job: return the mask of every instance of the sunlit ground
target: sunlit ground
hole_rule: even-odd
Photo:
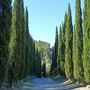
[[[32,76],[28,77],[27,78],[23,83],[23,84],[20,85],[16,87],[14,87],[11,89],[3,88],[5,89],[0,89],[1,90],[90,90],[88,89],[81,89],[77,88],[80,87],[78,84],[74,83],[70,80],[66,80],[65,78],[61,77],[55,79],[47,78],[43,78],[39,79],[41,78],[31,77]]]

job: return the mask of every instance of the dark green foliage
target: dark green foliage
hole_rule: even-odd
[[[67,23],[65,35],[66,40],[65,43],[66,48],[65,49],[65,72],[66,78],[70,78],[68,79],[72,78],[72,71],[73,73],[72,69],[73,71],[72,57],[72,50],[73,36],[73,32],[72,19],[71,12],[70,3],[68,6],[67,22]]]
[[[20,69],[20,9],[21,1],[19,0],[15,0],[14,3],[14,7],[12,17],[12,28],[10,40],[9,49],[9,62],[8,60],[9,64],[9,71],[12,71],[13,73],[13,80],[18,81],[18,76]]]
[[[57,57],[58,63],[58,74],[63,75],[64,75],[64,55],[62,54],[66,54],[62,52],[64,52],[64,48],[65,48],[63,45],[63,24],[61,28],[61,25],[60,28],[58,40],[58,59]]]
[[[55,39],[55,43],[53,48],[52,51],[52,58],[51,71],[51,77],[53,75],[57,75],[58,71],[57,73],[58,70],[57,69],[59,68],[57,64],[58,64],[57,57],[58,59],[58,27],[56,27]]]
[[[54,63],[54,67],[57,68],[57,62],[58,50],[58,27],[56,27],[56,31],[55,44],[55,48],[54,46],[55,50],[55,58]]]
[[[75,49],[73,50],[75,50],[74,55],[76,57],[72,58],[75,60],[73,60],[74,64],[74,78],[78,80],[80,82],[81,79],[82,81],[83,77],[83,61],[82,57],[83,53],[83,35],[82,22],[82,15],[81,8],[80,4],[81,6],[80,0],[76,0],[76,8],[75,6],[76,12],[75,25],[74,38],[75,39],[74,42],[75,45],[74,46]]]
[[[46,64],[47,63],[43,62],[42,71],[42,76],[45,77],[46,77]]]
[[[36,50],[35,61],[35,76],[39,77],[40,79],[42,76],[42,70],[41,63],[42,65],[41,60],[41,56],[39,52],[38,53],[38,49]]]
[[[28,12],[27,7],[24,15],[24,4],[23,0],[14,0],[14,3],[13,10],[11,10],[11,0],[8,0],[4,1],[0,0],[0,88],[2,85],[5,78],[5,82],[7,79],[10,86],[11,88],[13,83],[14,82],[18,82],[18,81],[23,79],[24,78],[28,75],[33,74],[35,74],[35,43],[32,37],[29,33],[28,20]],[[38,77],[41,77],[41,57],[38,51],[37,53],[38,67],[36,68],[40,68],[38,70]],[[12,23],[11,21],[12,19]]]
[[[64,25],[62,22],[62,28],[60,25],[60,28],[58,40],[58,71],[60,74],[61,75],[65,75],[65,66],[64,68],[65,60],[65,33],[67,21],[67,13],[65,13],[64,21]]]
[[[62,24],[62,66],[60,67],[63,67],[62,71],[62,75],[65,75],[65,46],[66,48],[65,43],[65,39],[66,41],[65,35],[67,22],[67,13],[65,13],[64,20],[64,24]]]
[[[28,42],[29,37],[29,33],[28,20],[28,11],[26,6],[25,19],[25,27],[26,39],[25,37],[26,41],[25,39],[26,52],[25,65],[25,76],[29,74],[29,68],[28,70],[29,64],[29,40]]]
[[[62,34],[61,25],[60,27],[58,40],[58,59],[57,57],[58,64],[57,62],[58,70],[58,74],[61,74],[62,72],[61,68],[62,69],[61,65],[62,59]]]
[[[29,68],[30,69],[29,74],[32,75],[34,71],[34,66],[33,68],[34,64],[34,59],[35,55],[34,57],[35,52],[34,54],[35,50],[34,52],[35,48],[34,50],[35,47],[33,46],[34,42],[32,36],[30,36],[29,43],[30,48],[29,46],[30,50],[29,51],[29,59],[30,63]]]
[[[5,75],[7,68],[8,54],[8,46],[10,37],[11,25],[11,16],[12,18],[11,11],[11,0],[0,0],[0,88],[2,86]]]
[[[9,64],[8,75],[10,80],[8,81],[13,81],[9,83],[13,83],[14,81],[18,82],[16,81],[21,80],[24,78],[28,75],[32,74],[34,72],[33,68],[35,59],[35,46],[33,42],[32,36],[29,34],[28,21],[28,11],[26,7],[26,11],[24,15],[24,5],[23,0],[19,1],[15,0],[14,3],[13,15],[12,22],[12,29],[10,41],[9,48],[9,59],[8,64],[9,62],[8,66]]]
[[[29,33],[28,20],[28,11],[26,6],[25,19],[25,28],[26,38],[25,42],[26,52],[25,65],[25,74],[28,75],[32,74],[33,72],[33,49],[34,51],[33,46],[33,41],[32,37]]]
[[[25,75],[25,59],[26,55],[25,50],[26,49],[25,42],[26,33],[25,32],[25,22],[24,9],[24,4],[23,0],[21,0],[20,11],[21,11],[20,16],[20,69],[18,77],[19,77],[19,80],[23,79]]]
[[[76,35],[75,31],[75,27],[74,25],[73,37],[73,67],[75,67],[74,64],[75,66],[74,62],[76,58]],[[73,70],[73,75],[74,77],[75,70]]]
[[[66,40],[65,35],[67,22],[67,13],[65,13],[64,20],[64,24],[62,24],[62,51],[63,55],[62,53],[63,57],[62,55],[63,62],[65,62],[65,46],[66,48],[65,43]]]
[[[84,0],[84,45],[83,43],[84,47],[84,59],[83,63],[84,67],[84,72],[85,82],[90,84],[90,0]]]
[[[28,20],[28,11],[26,6],[25,19],[25,42],[24,40],[25,45],[25,49],[24,54],[25,52],[25,58],[24,56],[25,60],[25,70],[24,68],[25,72],[25,76],[30,75],[36,74],[35,73],[35,43],[32,37],[29,33]]]
[[[53,46],[52,48],[52,60],[50,72],[50,76],[53,76],[54,74],[54,65],[55,55],[55,51]],[[58,68],[59,68],[59,67],[58,66]]]
[[[46,76],[48,77],[50,74],[51,60],[51,53],[50,44],[46,42],[42,41],[35,41],[35,48],[37,49],[38,47],[38,50],[41,56],[41,60],[42,64],[44,61],[46,64]],[[43,66],[42,65],[42,67],[43,67]]]
[[[33,53],[33,60],[32,58],[33,62],[33,66],[32,64],[33,70],[32,72],[34,73],[31,73],[35,75],[35,40],[33,43],[33,50],[32,55]]]
[[[8,79],[9,86],[12,87],[12,83],[20,81],[24,78],[29,75],[34,75],[40,78],[49,76],[49,74],[51,74],[51,76],[55,76],[60,75],[65,76],[66,74],[66,78],[70,79],[73,78],[80,82],[79,83],[83,81],[83,77],[84,78],[86,83],[89,84],[90,84],[90,0],[84,0],[84,20],[83,18],[84,24],[82,24],[82,19],[81,4],[80,0],[76,0],[76,4],[75,9],[76,10],[75,23],[74,31],[73,32],[72,19],[70,4],[68,6],[68,13],[65,13],[64,19],[64,23],[60,26],[59,36],[58,33],[58,28],[56,27],[55,39],[55,43],[51,50],[50,48],[50,44],[46,42],[40,41],[34,41],[32,37],[29,33],[28,18],[28,10],[26,6],[26,10],[24,13],[24,4],[23,0],[14,0],[14,5],[12,10],[11,5],[11,0],[0,0],[0,88],[3,84],[4,81],[6,83]],[[82,25],[84,25],[84,34],[83,32]],[[52,57],[52,65],[51,63],[51,59]],[[50,65],[51,66],[51,70],[48,69],[50,69]],[[51,52],[52,52],[52,56],[51,57]]]

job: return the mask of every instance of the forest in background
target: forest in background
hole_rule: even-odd
[[[12,86],[13,85],[11,84],[20,82],[20,81],[30,75],[34,75],[40,78],[42,77],[46,77],[46,62],[49,57],[49,61],[53,63],[51,63],[50,76],[58,76],[56,75],[64,76],[68,79],[72,79],[76,82],[80,83],[82,82],[85,84],[90,84],[90,0],[84,0],[84,10],[81,9],[81,0],[76,0],[75,7],[75,25],[72,24],[72,16],[70,4],[68,4],[68,10],[69,11],[65,12],[64,20],[58,29],[57,25],[56,28],[56,32],[55,43],[52,49],[48,48],[51,46],[47,45],[46,44],[47,47],[44,46],[42,41],[41,43],[39,40],[39,46],[40,47],[36,46],[38,42],[34,40],[29,32],[28,19],[28,11],[27,6],[24,10],[24,4],[23,0],[14,0],[13,9],[11,5],[12,1],[13,0],[4,0],[6,1],[0,0],[0,87],[2,87],[4,83],[8,83],[11,88]],[[47,50],[45,53],[43,52],[46,50]],[[42,55],[42,54],[46,54],[47,55]],[[51,55],[52,53],[52,57],[51,59]],[[45,63],[44,60],[45,60],[46,60]],[[49,50],[49,54],[48,52]],[[42,63],[43,60],[43,64]]]
[[[43,67],[44,69],[44,63],[45,65],[45,70],[42,70],[42,73],[44,73],[45,77],[50,77],[50,72],[52,59],[52,49],[50,48],[50,44],[46,42],[42,41],[35,41],[35,48],[38,48],[38,50],[40,54]]]

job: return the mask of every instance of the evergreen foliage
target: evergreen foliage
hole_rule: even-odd
[[[8,54],[8,46],[10,37],[11,27],[11,20],[12,16],[11,11],[11,0],[0,0],[0,88],[2,86],[3,82],[6,72],[7,68]]]
[[[67,23],[65,35],[66,40],[65,43],[66,48],[65,49],[65,72],[66,78],[70,78],[68,79],[72,78],[73,74],[72,76],[73,69],[72,56],[72,52],[73,54],[72,50],[73,36],[73,31],[72,20],[71,11],[70,4],[68,4],[68,10],[67,19]]]
[[[12,4],[11,0],[0,0],[0,87],[2,87],[3,83],[9,83],[9,86],[12,87],[14,82],[18,83],[23,79],[30,75],[34,75],[40,78],[49,76],[49,71],[51,76],[55,76],[59,75],[64,76],[69,79],[73,78],[79,82],[79,83],[83,81],[84,78],[86,83],[86,84],[90,84],[90,0],[84,0],[84,5],[83,20],[84,24],[82,24],[82,15],[81,4],[81,0],[76,0],[75,13],[75,22],[74,31],[73,28],[72,21],[71,8],[69,3],[68,6],[68,13],[65,13],[64,20],[62,24],[61,26],[60,24],[59,35],[58,32],[58,27],[56,27],[55,38],[55,43],[53,47],[51,49],[49,43],[41,41],[34,41],[29,31],[28,9],[24,10],[24,0],[14,0],[13,8],[12,10],[11,4]],[[50,69],[50,64],[51,66],[51,70],[48,69]],[[84,26],[84,31],[83,29]]]
[[[56,26],[55,41],[55,42],[52,52],[52,58],[51,71],[51,75],[57,75],[58,71],[58,64],[57,66],[58,62],[58,59],[57,61],[58,55],[58,27]]]
[[[58,50],[58,27],[56,27],[56,31],[55,38],[55,48],[54,46],[55,50],[55,58],[54,62],[54,66],[57,70],[57,62]]]
[[[26,49],[25,42],[26,33],[25,32],[25,22],[24,9],[24,4],[23,0],[21,0],[20,11],[21,11],[20,14],[20,68],[19,75],[18,76],[20,80],[24,78],[25,74],[25,59],[26,55],[25,50]]]
[[[53,76],[54,74],[54,65],[55,55],[55,51],[53,46],[52,48],[52,60],[50,72],[50,76]],[[59,69],[59,66],[58,67]]]
[[[84,0],[84,44],[83,42],[84,48],[84,53],[83,51],[84,55],[84,59],[83,62],[84,68],[84,72],[85,82],[90,84],[90,0]]]
[[[51,62],[51,54],[52,56],[51,51],[52,53],[50,46],[50,44],[46,42],[42,41],[38,40],[40,41],[35,41],[35,48],[37,49],[38,47],[38,50],[41,56],[42,67],[43,69],[43,62],[45,62],[46,68],[46,72],[45,70],[46,74],[46,77],[49,77],[50,76],[50,72]],[[43,71],[42,72],[43,74]]]
[[[46,78],[46,64],[47,63],[43,62],[42,73],[43,71],[42,75],[43,74],[42,76]]]
[[[64,25],[62,22],[62,28],[60,25],[60,28],[58,40],[58,67],[59,67],[58,71],[60,74],[61,75],[65,75],[65,66],[64,68],[65,60],[65,34],[67,21],[67,13],[65,13],[64,20]]]
[[[74,46],[75,50],[74,48],[75,51],[73,55],[75,55],[74,58],[73,63],[74,61],[74,78],[78,80],[80,82],[81,79],[82,81],[83,77],[83,57],[82,59],[83,51],[83,35],[82,22],[82,15],[81,8],[81,4],[80,0],[76,0],[76,8],[75,6],[76,12],[75,25],[74,38],[75,39],[74,42]]]
[[[59,40],[58,43],[58,73],[62,75],[63,75],[64,71],[64,67],[63,56],[63,43],[62,39],[63,31],[60,25],[59,37],[58,40]]]
[[[9,49],[9,71],[12,71],[13,75],[12,79],[14,80],[12,81],[18,81],[18,76],[20,69],[20,7],[21,1],[19,0],[20,1],[16,0],[14,2],[14,7],[12,17],[12,28],[10,40]]]
[[[39,77],[40,79],[42,76],[42,68],[41,59],[40,52],[39,54],[38,50],[37,48],[36,53],[35,58],[36,56],[35,61],[35,76]]]

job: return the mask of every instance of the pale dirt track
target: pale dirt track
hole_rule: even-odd
[[[40,78],[42,79],[33,77],[28,77],[23,83],[22,85],[15,87],[14,87],[11,89],[5,89],[7,88],[0,89],[1,90],[90,90],[90,89],[82,88],[78,87],[80,86],[74,83],[70,80],[66,80],[65,78],[60,77],[56,79],[44,78]]]

